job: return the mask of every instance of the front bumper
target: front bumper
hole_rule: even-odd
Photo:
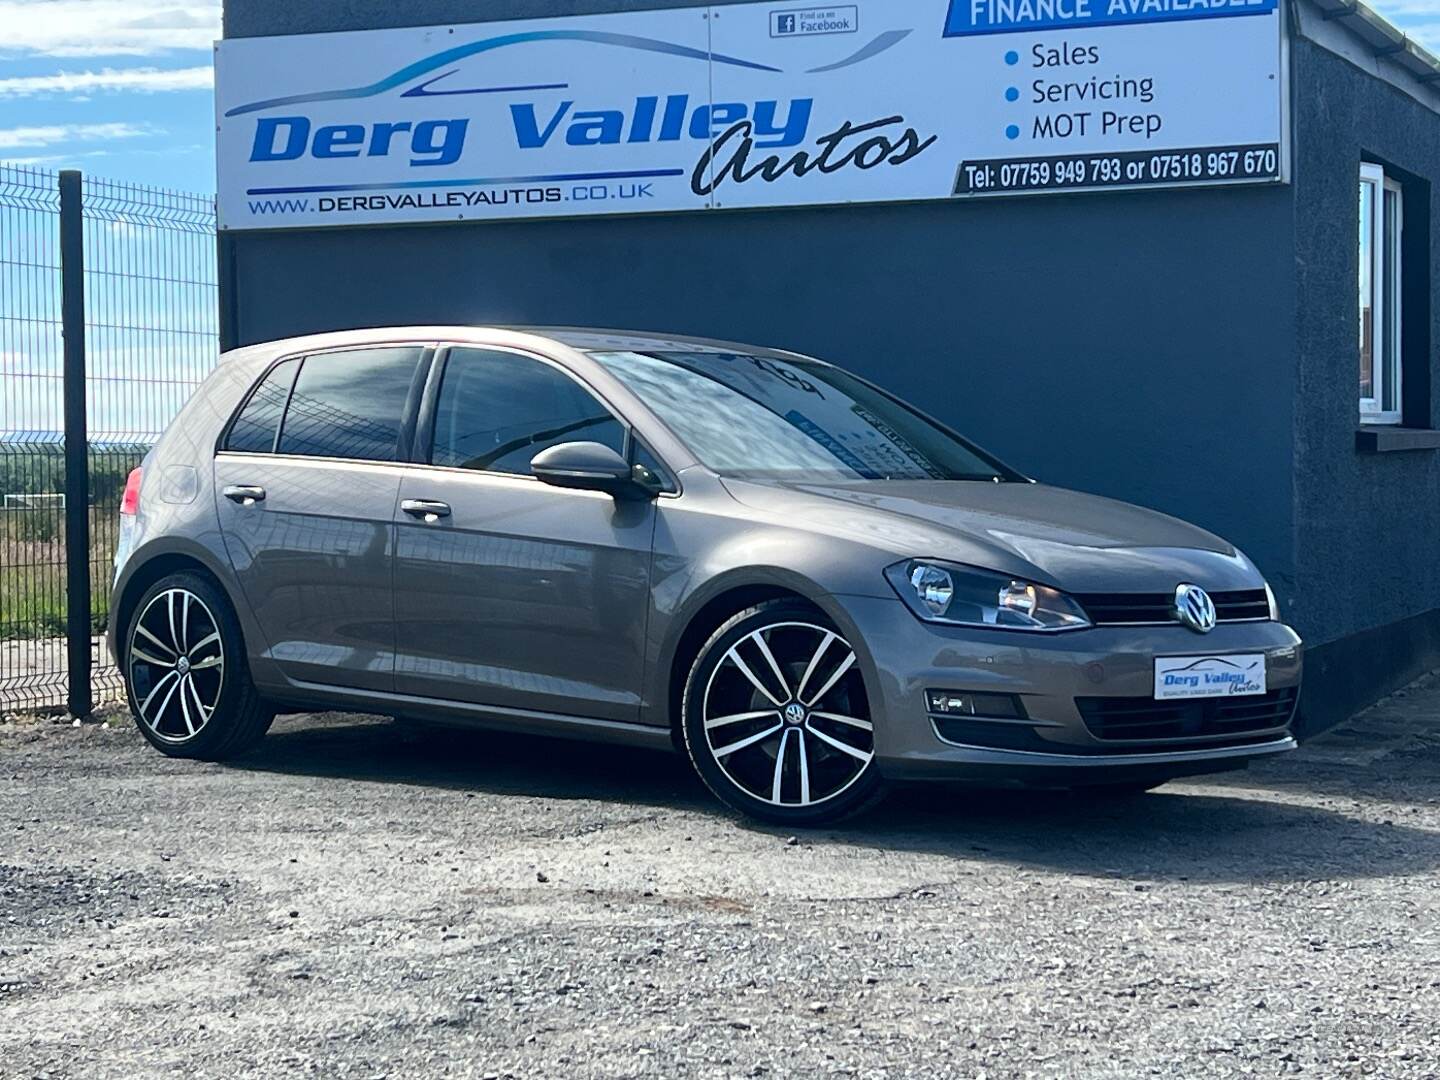
[[[987,782],[1062,786],[1154,780],[1240,767],[1252,759],[1294,749],[1288,729],[1301,681],[1304,648],[1294,631],[1279,622],[1230,623],[1202,636],[1180,626],[1102,627],[1054,635],[944,627],[919,621],[899,600],[845,596],[841,603],[854,625],[851,639],[866,669],[873,714],[884,719],[875,729],[877,763],[883,776],[896,779],[969,779]],[[1262,652],[1267,659],[1267,699],[1206,699],[1240,708],[1238,722],[1228,713],[1218,718],[1199,705],[1190,708],[1196,723],[1169,730],[1160,725],[1137,729],[1142,737],[1119,736],[1082,716],[1081,703],[1103,702],[1142,709],[1152,700],[1155,657],[1202,656]],[[1013,695],[1023,704],[1024,719],[965,718],[961,724],[937,719],[927,712],[926,689]]]

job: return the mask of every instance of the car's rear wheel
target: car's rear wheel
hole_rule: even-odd
[[[802,601],[776,600],[739,613],[720,627],[699,652],[687,679],[682,724],[687,751],[702,779],[723,802],[746,815],[772,822],[797,826],[826,824],[860,812],[877,803],[884,790],[874,760],[874,719],[854,649],[819,611]]]
[[[148,588],[135,607],[125,632],[124,669],[130,708],[140,731],[153,746],[169,756],[215,760],[231,757],[251,748],[267,731],[275,715],[261,700],[250,678],[239,623],[227,597],[213,581],[195,572],[182,572],[165,577]]]

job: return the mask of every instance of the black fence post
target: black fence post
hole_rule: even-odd
[[[93,709],[91,610],[88,435],[87,428],[83,218],[81,173],[73,169],[59,172],[59,228],[62,290],[63,378],[67,672],[67,708],[74,717],[87,717]]]

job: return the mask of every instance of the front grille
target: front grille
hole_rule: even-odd
[[[1155,593],[1078,594],[1077,599],[1095,625],[1144,624],[1167,624],[1175,622],[1175,599],[1173,594]],[[1269,601],[1265,589],[1210,592],[1219,623],[1270,619]]]
[[[1240,741],[1258,734],[1281,732],[1288,726],[1294,713],[1298,691],[1293,687],[1258,695],[1202,699],[1186,701],[1158,701],[1148,698],[1076,698],[1076,705],[1087,728],[1096,739],[1108,742],[1140,742],[1154,740],[1222,740],[1230,736]]]

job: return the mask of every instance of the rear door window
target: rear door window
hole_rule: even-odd
[[[398,460],[400,436],[422,349],[408,346],[350,350],[305,357],[284,418],[279,440],[280,454],[372,461],[390,462]]]
[[[512,353],[465,348],[452,348],[443,375],[436,412],[431,462],[435,465],[530,476],[532,458],[545,449],[561,443],[580,441],[598,442],[624,454],[626,429],[606,407],[570,375],[537,359]]]
[[[255,453],[269,453],[273,451],[276,437],[299,363],[299,359],[289,359],[274,366],[254,389],[250,397],[233,423],[225,441],[223,449],[236,452]]]

